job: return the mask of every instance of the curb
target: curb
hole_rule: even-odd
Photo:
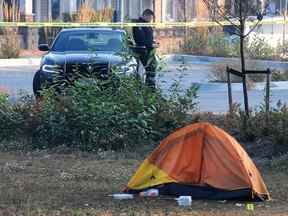
[[[17,59],[0,59],[0,67],[7,67],[24,66],[35,66],[40,65],[41,58],[21,58]]]

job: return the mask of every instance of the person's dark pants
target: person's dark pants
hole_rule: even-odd
[[[157,62],[155,54],[155,49],[153,48],[150,48],[146,49],[146,52],[144,52],[139,56],[140,60],[144,67],[146,72],[145,75],[146,75],[145,84],[150,87],[154,89],[155,89],[156,85],[156,72]]]

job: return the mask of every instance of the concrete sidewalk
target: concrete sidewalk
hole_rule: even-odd
[[[35,66],[40,65],[41,58],[37,57],[39,58],[25,58],[9,59],[0,59],[0,67],[7,67],[24,66]]]

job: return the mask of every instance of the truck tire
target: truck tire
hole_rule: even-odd
[[[37,71],[34,76],[33,79],[33,91],[34,95],[36,98],[36,99],[41,97],[42,83],[43,85],[42,80],[41,72],[39,71]]]

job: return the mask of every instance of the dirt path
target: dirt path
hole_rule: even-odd
[[[237,215],[288,215],[288,173],[276,171],[272,168],[261,168],[264,178],[273,198],[270,202],[254,204],[255,211],[246,211],[246,203],[206,201],[193,201],[192,207],[184,209],[177,206],[175,200],[149,199],[137,199],[130,201],[115,201],[106,195],[120,191],[125,186],[133,172],[141,162],[141,160],[131,159],[116,159],[116,156],[111,157],[111,160],[101,160],[98,156],[90,154],[72,154],[66,155],[42,153],[28,153],[23,154],[9,153],[0,153],[0,215],[198,215],[216,216]]]

